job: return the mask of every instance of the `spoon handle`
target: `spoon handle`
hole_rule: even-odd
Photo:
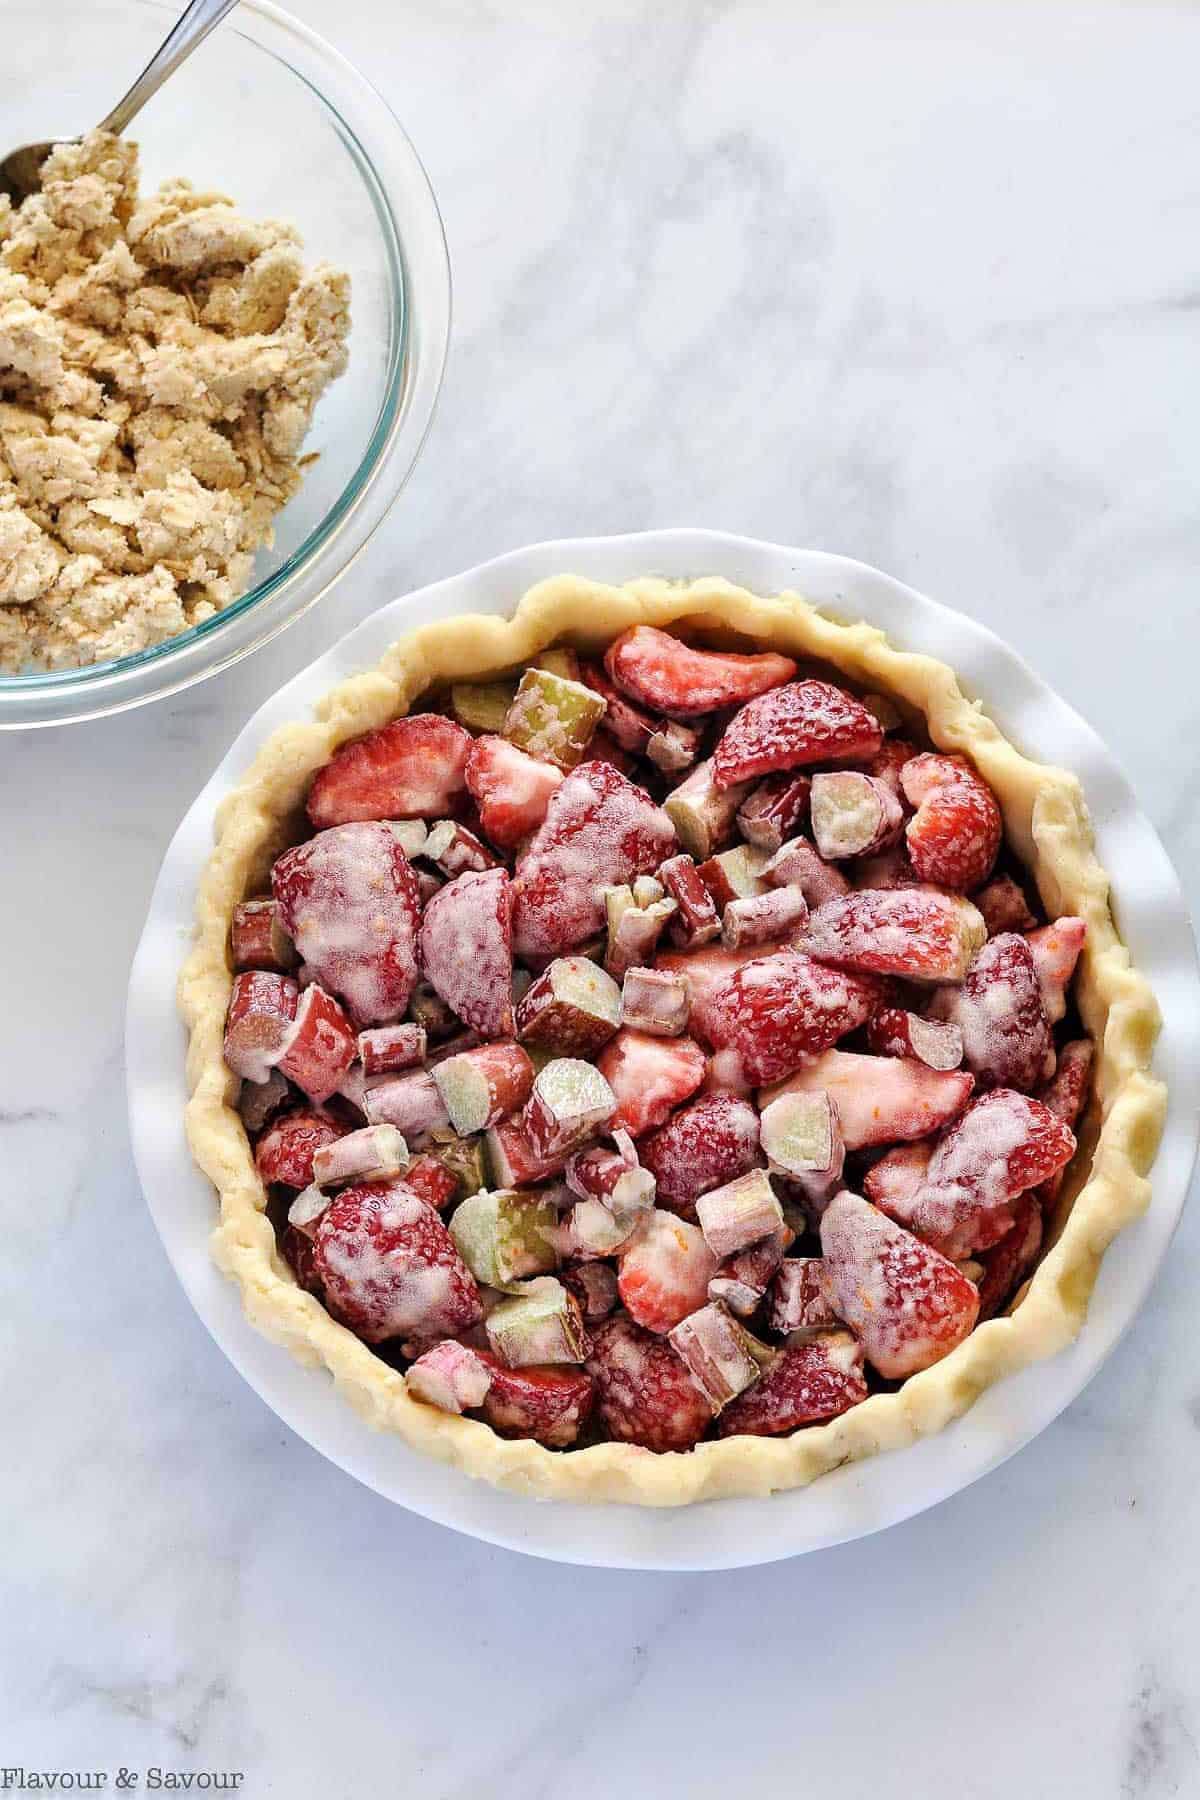
[[[124,96],[101,123],[100,129],[119,135],[160,87],[236,4],[238,0],[192,0],[149,62]]]

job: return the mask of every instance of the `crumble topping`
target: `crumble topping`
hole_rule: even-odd
[[[303,476],[302,446],[318,397],[346,367],[350,277],[325,263],[305,269],[295,228],[283,222],[246,220],[228,197],[174,179],[140,200],[137,146],[96,131],[77,144],[57,145],[45,165],[42,191],[15,209],[0,195],[0,670],[9,674],[80,666],[137,652],[211,616],[247,590],[255,551],[273,541],[272,518],[298,489]]]

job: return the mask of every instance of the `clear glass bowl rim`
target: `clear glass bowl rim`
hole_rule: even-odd
[[[80,668],[0,676],[0,730],[71,722],[129,708],[174,693],[231,665],[266,642],[320,599],[358,556],[402,489],[429,431],[444,369],[451,317],[450,267],[443,225],[426,171],[396,115],[372,83],[325,39],[269,0],[244,0],[219,30],[235,33],[277,60],[310,89],[327,112],[364,181],[378,218],[397,314],[381,403],[363,453],[336,501],[285,561],[222,611],[170,639],[130,655]],[[128,5],[170,17],[178,10],[160,0],[125,0]]]

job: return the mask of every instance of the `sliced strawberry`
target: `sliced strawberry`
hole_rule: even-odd
[[[913,1057],[933,1069],[945,1071],[959,1067],[963,1059],[963,1038],[961,1029],[953,1024],[936,1021],[898,1007],[883,1007],[872,1017],[867,1026],[868,1041],[872,1050],[883,1056]]]
[[[997,1243],[1013,1223],[1012,1200],[1055,1175],[1070,1159],[1077,1145],[1072,1131],[1039,1101],[1011,1089],[998,1088],[978,1099],[944,1135],[931,1157],[925,1185],[907,1204],[912,1229],[957,1258]]]
[[[855,975],[831,969],[797,952],[785,951],[750,962],[733,974],[712,998],[706,1012],[707,1028],[715,1050],[736,1052],[747,1080],[759,1086],[789,1076],[803,1061],[821,1054],[841,1037],[864,1023],[879,1003],[878,986]]]
[[[825,861],[813,845],[801,835],[785,843],[773,855],[763,871],[764,880],[773,887],[798,886],[811,909],[818,908],[829,900],[850,892],[850,883],[836,866]]]
[[[688,1028],[710,1042],[709,1018],[712,1001],[737,971],[748,963],[759,960],[767,953],[763,946],[748,946],[738,950],[728,950],[722,945],[711,945],[697,951],[660,953],[655,960],[655,969],[684,974],[692,997]]]
[[[281,1235],[279,1246],[284,1257],[294,1273],[298,1287],[320,1298],[324,1297],[322,1284],[316,1265],[314,1244],[306,1234],[295,1227],[287,1226]]]
[[[281,1045],[277,1065],[281,1074],[294,1083],[314,1102],[323,1103],[339,1091],[356,1057],[357,1047],[355,1034],[349,1018],[337,1001],[315,982],[301,993],[296,1015]]]
[[[716,747],[713,757],[713,777],[718,788],[725,788],[764,776],[814,763],[833,761],[863,761],[877,753],[884,738],[878,723],[854,696],[825,681],[807,680],[781,687],[752,700],[736,715]]]
[[[925,753],[913,757],[903,768],[901,780],[906,799],[918,809],[905,830],[910,856],[919,879],[956,891],[969,892],[986,881],[996,860],[1002,836],[1002,818],[994,794],[970,764],[960,756]]]
[[[766,1104],[785,1093],[826,1092],[836,1101],[845,1148],[851,1152],[880,1145],[919,1139],[941,1129],[964,1109],[974,1085],[971,1075],[956,1071],[938,1072],[913,1059],[863,1055],[830,1050],[805,1065],[780,1086],[759,1097]]]
[[[993,1248],[982,1255],[984,1271],[979,1287],[981,1321],[996,1315],[1035,1263],[1043,1241],[1043,1222],[1041,1210],[1032,1194],[1025,1194],[1013,1204],[1013,1224],[1008,1232]]]
[[[861,1342],[868,1361],[887,1379],[902,1379],[936,1363],[950,1353],[973,1330],[979,1311],[978,1291],[954,1263],[858,1197],[844,1190],[830,1204],[822,1218],[820,1232],[827,1281],[834,1310],[844,1319]]]
[[[925,889],[865,890],[827,901],[813,913],[808,926],[796,942],[809,955],[847,969],[884,974],[896,974],[915,981],[961,982],[974,954],[986,940],[986,928],[981,916],[966,899]]]
[[[645,792],[608,765],[592,761],[580,764],[553,794],[544,821],[518,863],[513,889],[513,940],[518,956],[558,956],[580,946],[601,929],[606,918],[602,889],[629,883],[638,875],[651,873],[675,848],[674,827]]]
[[[900,773],[916,753],[914,746],[902,738],[886,738],[879,750],[864,766],[864,772],[885,784],[897,800],[905,801]]]
[[[482,1311],[478,1289],[437,1212],[400,1182],[353,1185],[337,1195],[319,1219],[314,1240],[316,1266],[331,1312],[368,1344],[398,1337],[428,1340],[460,1334],[480,1321]]]
[[[622,634],[609,648],[604,659],[607,672],[620,689],[637,702],[672,716],[686,718],[742,703],[791,679],[797,667],[790,658],[770,652],[753,655],[714,652],[693,648],[666,633],[649,626],[637,626]]]
[[[379,822],[347,823],[324,831],[280,855],[270,877],[282,921],[314,979],[341,999],[358,1027],[389,1023],[403,1015],[417,978],[418,889],[414,872],[389,826]]]
[[[911,865],[906,844],[902,841],[857,863],[854,868],[854,887],[860,891],[914,888],[923,886]]]
[[[990,937],[1007,932],[1031,932],[1037,924],[1037,920],[1030,908],[1021,887],[1009,875],[999,875],[994,877],[972,896],[973,902],[984,917]]]
[[[848,1331],[832,1330],[819,1333],[805,1341],[784,1348],[758,1381],[727,1406],[719,1417],[718,1430],[721,1437],[740,1435],[780,1435],[839,1415],[869,1397],[863,1366],[863,1348]]]
[[[591,1410],[595,1386],[593,1378],[583,1369],[558,1365],[509,1368],[488,1352],[477,1352],[492,1378],[482,1408],[484,1418],[501,1437],[533,1440],[554,1448],[565,1448],[574,1443]]]
[[[412,1160],[404,1174],[404,1184],[440,1213],[458,1194],[462,1183],[448,1166],[433,1155],[425,1155]]]
[[[503,868],[467,873],[449,882],[427,903],[420,931],[420,956],[423,975],[463,1022],[486,1037],[510,1036],[514,1028],[512,998],[512,900],[510,879]]]
[[[662,1124],[674,1108],[694,1094],[704,1080],[707,1063],[701,1047],[690,1037],[664,1038],[623,1027],[602,1051],[596,1066],[610,1085],[619,1105],[612,1127],[626,1129],[635,1139]]]
[[[503,850],[513,850],[542,824],[551,797],[563,780],[562,772],[551,764],[535,759],[502,737],[487,735],[474,741],[465,765],[465,782],[479,809],[484,834]]]
[[[1032,955],[1046,1014],[1052,1024],[1064,1018],[1066,1008],[1066,993],[1086,938],[1086,925],[1083,919],[1067,916],[1029,933],[1027,940]]]
[[[275,1066],[291,1022],[295,1017],[300,991],[295,981],[273,972],[247,971],[234,976],[224,1031],[224,1059],[231,1071],[247,1081],[259,1084],[266,1082]]]
[[[706,1303],[708,1284],[718,1266],[718,1260],[708,1247],[699,1228],[678,1217],[656,1210],[644,1214],[632,1239],[620,1253],[618,1283],[620,1297],[631,1317],[646,1329],[663,1334]]]
[[[463,790],[466,760],[472,744],[471,736],[454,721],[437,714],[428,713],[399,718],[341,747],[315,777],[308,800],[308,813],[313,826],[319,830],[353,821],[441,817],[451,810]]]
[[[662,1127],[643,1139],[638,1147],[641,1163],[656,1177],[658,1202],[693,1218],[695,1202],[700,1195],[723,1185],[762,1163],[759,1145],[759,1119],[751,1104],[731,1094],[706,1094],[672,1115]]]
[[[264,1185],[280,1184],[299,1189],[309,1186],[313,1180],[313,1155],[346,1134],[346,1129],[324,1115],[308,1109],[291,1111],[277,1119],[263,1132],[255,1147],[255,1163]]]
[[[665,1338],[644,1330],[623,1313],[602,1322],[592,1334],[592,1351],[586,1368],[595,1380],[598,1409],[611,1438],[656,1452],[685,1451],[693,1447],[705,1434],[712,1420],[712,1409]]]
[[[1039,1093],[1038,1097],[1055,1116],[1074,1131],[1086,1105],[1090,1093],[1094,1048],[1090,1039],[1081,1039],[1064,1044],[1059,1052],[1056,1072],[1053,1078]],[[1065,1166],[1038,1186],[1036,1194],[1041,1205],[1047,1209],[1056,1202],[1066,1171]]]
[[[906,1222],[909,1216],[908,1205],[925,1184],[930,1160],[935,1146],[933,1140],[897,1145],[873,1164],[864,1177],[863,1186],[866,1197],[883,1211],[900,1222]]]
[[[938,1016],[957,1025],[962,1033],[964,1064],[975,1073],[980,1088],[1007,1087],[1031,1093],[1054,1067],[1053,1040],[1043,1004],[1032,951],[1026,939],[1013,932],[992,937],[976,955],[960,988],[942,990],[933,1006]]]

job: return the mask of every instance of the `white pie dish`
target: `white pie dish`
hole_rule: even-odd
[[[906,1517],[966,1485],[1028,1441],[1078,1393],[1137,1312],[1177,1223],[1192,1166],[1197,1092],[1197,975],[1191,930],[1175,876],[1149,823],[1138,812],[1128,786],[1092,732],[989,632],[859,563],[714,534],[688,531],[535,546],[391,604],[268,702],[247,728],[188,815],[167,856],[132,976],[128,1037],[131,1122],[138,1165],[160,1232],[194,1305],[230,1358],[283,1419],[335,1461],[386,1496],[473,1535],[562,1560],[633,1567],[709,1568],[765,1561],[855,1537]],[[566,569],[614,583],[647,573],[679,577],[718,573],[766,594],[791,587],[844,618],[865,618],[905,648],[926,651],[950,663],[1021,749],[1078,772],[1094,813],[1100,857],[1115,874],[1115,902],[1124,937],[1163,1005],[1164,1027],[1154,1066],[1171,1088],[1170,1109],[1146,1217],[1124,1233],[1104,1263],[1085,1328],[1071,1350],[987,1391],[962,1420],[913,1448],[839,1470],[810,1488],[759,1500],[730,1500],[660,1513],[625,1507],[539,1504],[484,1487],[416,1455],[398,1440],[372,1435],[324,1379],[290,1362],[243,1319],[237,1294],[208,1260],[213,1193],[190,1159],[183,1133],[183,1032],[174,1013],[174,984],[217,801],[275,727],[296,718],[342,676],[375,663],[389,643],[413,626],[461,612],[506,612],[530,584]]]

